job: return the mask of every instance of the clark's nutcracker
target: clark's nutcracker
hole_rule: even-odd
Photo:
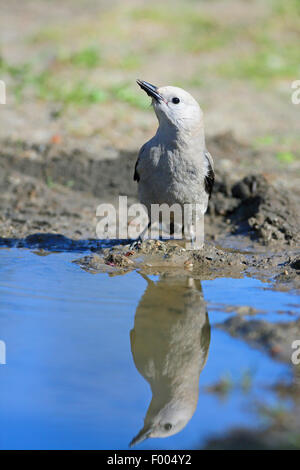
[[[180,88],[171,86],[157,87],[145,81],[137,80],[138,85],[152,98],[152,104],[159,122],[159,126],[155,135],[141,147],[135,167],[134,178],[138,183],[138,193],[140,202],[146,207],[149,218],[148,229],[155,220],[151,220],[151,204],[167,204],[169,207],[177,203],[183,208],[186,204],[193,205],[197,204],[202,220],[207,208],[214,182],[213,160],[205,146],[205,140],[202,110],[194,98],[187,92]],[[189,239],[194,240],[193,221],[188,229],[183,232],[189,234]],[[174,231],[171,219],[170,232]],[[185,219],[182,223],[188,225]]]

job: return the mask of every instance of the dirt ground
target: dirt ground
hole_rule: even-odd
[[[206,31],[196,49],[192,30],[179,28],[181,2],[175,1],[171,21],[156,1],[150,9],[145,2],[129,1],[125,7],[120,1],[70,0],[47,2],[42,0],[23,2],[12,0],[1,5],[0,34],[0,75],[7,83],[7,105],[0,105],[0,247],[25,247],[41,251],[88,251],[87,256],[75,260],[83,269],[117,275],[135,268],[150,274],[170,270],[188,270],[197,278],[254,276],[270,283],[271,289],[300,290],[300,220],[299,216],[300,186],[299,106],[291,104],[291,81],[300,77],[298,52],[288,57],[290,63],[281,64],[284,56],[276,41],[287,46],[300,36],[294,22],[294,11],[274,10],[270,18],[270,5],[278,6],[280,2],[252,2],[236,1],[190,2],[183,18],[193,24],[193,8],[196,8],[198,26]],[[158,84],[176,84],[190,90],[203,105],[207,132],[207,147],[215,160],[216,180],[205,223],[206,243],[202,251],[189,252],[177,244],[147,241],[133,251],[126,242],[107,249],[96,237],[96,208],[101,203],[117,203],[118,195],[127,195],[129,204],[137,201],[137,189],[133,174],[138,148],[154,133],[156,122],[147,102],[140,102],[135,80],[137,76]],[[300,337],[299,320],[277,325],[237,316],[219,326],[230,334],[251,343],[281,361],[288,362],[291,339]],[[223,440],[209,443],[210,448],[290,447],[278,434],[277,422],[266,433],[254,435],[249,430],[237,430]],[[284,424],[286,432],[294,432],[299,422],[298,418]],[[168,40],[168,35],[175,40],[177,28],[185,50]],[[143,37],[138,45],[132,39],[143,31]],[[285,391],[294,394],[299,402],[300,389]],[[95,51],[95,45],[101,48],[101,61]],[[253,66],[261,80],[253,78]],[[242,57],[248,54],[250,59],[244,63]],[[88,80],[88,90],[83,92],[84,84]],[[82,81],[73,83],[77,75]],[[153,31],[158,41],[152,41]],[[268,59],[273,65],[267,68]]]

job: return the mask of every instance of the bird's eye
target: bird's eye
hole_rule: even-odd
[[[164,429],[167,431],[171,430],[172,426],[172,424],[168,423],[164,425]]]
[[[174,97],[172,100],[172,101],[174,104],[178,104],[180,101],[181,100],[177,97]]]

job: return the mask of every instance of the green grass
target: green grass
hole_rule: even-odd
[[[292,152],[288,151],[284,151],[282,152],[278,152],[276,155],[276,157],[280,162],[285,163],[291,163],[295,161],[296,157]]]
[[[250,80],[255,82],[259,85],[265,85],[273,81],[281,79],[293,79],[299,76],[300,72],[300,49],[297,44],[291,44],[284,46],[275,42],[267,44],[269,45],[263,45],[254,52],[250,53],[243,57],[234,58],[230,61],[219,66],[218,71],[221,76],[225,78],[237,78],[245,80]]]
[[[160,6],[142,7],[133,9],[129,14],[129,17],[136,22],[144,23],[142,22],[152,23],[166,29],[160,31],[156,41],[152,45],[151,50],[157,52],[170,49],[193,53],[211,50],[223,46],[225,42],[229,40],[230,36],[230,30],[214,19],[199,12],[189,4],[185,4],[185,8],[175,3],[172,9],[162,4]]]
[[[125,103],[140,109],[148,109],[150,104],[150,99],[136,88],[134,83],[126,82],[122,82],[112,86],[109,84],[105,87],[99,87],[89,82],[88,77],[79,79],[75,77],[62,79],[59,73],[55,73],[52,69],[46,69],[41,72],[36,72],[32,64],[24,64],[17,67],[8,64],[2,60],[0,62],[0,72],[6,72],[13,80],[13,89],[17,100],[22,101],[28,92],[32,94],[37,98],[46,101],[60,103],[64,105],[70,105],[83,106],[102,103],[109,101],[117,101]],[[86,61],[86,55],[83,63],[88,67],[92,67],[95,59]],[[80,63],[81,65],[83,55],[81,55]]]
[[[133,52],[120,57],[115,65],[121,69],[126,70],[138,70],[142,65],[144,61],[141,55],[138,55]]]
[[[29,44],[30,43],[37,44],[46,42],[57,43],[61,42],[64,38],[65,36],[65,32],[63,28],[59,27],[47,27],[37,32],[28,39]]]
[[[140,75],[149,60],[154,67],[171,53],[172,59],[178,61],[178,72],[169,78],[170,82],[185,87],[202,87],[215,77],[228,81],[235,79],[265,87],[275,85],[277,81],[297,79],[300,75],[300,39],[299,22],[300,0],[273,0],[269,2],[267,12],[244,27],[236,22],[228,23],[215,13],[204,13],[197,2],[156,3],[145,6],[134,6],[125,2],[89,21],[83,20],[70,25],[46,28],[32,36],[29,41],[39,45],[42,51],[28,63],[15,65],[6,62],[0,57],[0,73],[9,76],[17,100],[21,100],[26,96],[36,97],[43,100],[82,106],[110,101],[118,101],[140,109],[148,109],[150,100],[135,89],[134,78]],[[191,65],[187,74],[180,66],[181,57],[191,58]],[[120,82],[112,87],[110,76],[116,77]],[[271,142],[260,141],[257,146],[272,146]],[[50,56],[55,58],[50,63],[43,62],[44,58]],[[202,55],[215,60],[204,62],[202,66]],[[101,86],[94,82],[99,71]],[[238,44],[244,45],[241,53]]]
[[[108,97],[105,91],[97,87],[91,85],[82,80],[71,83],[56,83],[56,80],[52,81],[40,87],[38,91],[38,98],[49,101],[60,102],[64,104],[74,104],[81,106],[105,102]]]
[[[282,0],[275,0],[273,9],[274,13],[281,17],[285,17],[283,18],[290,20],[294,20],[298,23],[299,18],[296,17],[300,15],[300,0],[290,0],[286,1]]]
[[[201,75],[200,71],[199,73],[195,74],[191,77],[182,81],[177,85],[180,87],[188,87],[186,88],[193,87],[202,87],[204,84],[204,80],[201,76]]]
[[[36,72],[32,64],[27,63],[17,66],[11,65],[7,63],[2,59],[0,62],[0,72],[8,74],[12,78],[13,82],[12,88],[14,92],[17,101],[22,101],[25,95],[29,90],[35,97],[46,101],[59,102],[63,104],[76,104],[80,106],[85,105],[103,102],[107,100],[108,95],[106,91],[99,88],[82,79],[64,80],[58,75],[51,71],[46,69],[40,72]]]
[[[130,105],[144,110],[149,108],[151,102],[149,97],[144,94],[139,92],[139,90],[135,90],[130,84],[126,83],[121,83],[114,86],[110,88],[110,92],[113,99],[119,101],[124,102]]]
[[[231,54],[224,62],[217,65],[217,70],[221,77],[226,78],[236,78],[251,81],[255,83],[259,86],[265,86],[280,80],[292,80],[297,78],[300,74],[300,50],[299,46],[300,40],[299,15],[300,9],[300,0],[290,0],[286,2],[283,0],[273,0],[270,4],[270,11],[268,15],[263,17],[254,24],[244,28],[237,27],[232,29],[231,33],[233,43],[249,44],[241,56],[238,51],[235,55]]]
[[[58,60],[63,63],[67,65],[72,65],[80,67],[89,68],[94,68],[100,66],[102,62],[101,54],[99,48],[96,46],[90,46],[77,50],[79,51],[71,52],[61,51],[58,56]]]
[[[159,6],[155,5],[148,7],[143,7],[135,8],[129,12],[129,17],[135,21],[146,21],[156,23],[165,26],[175,26],[179,32],[186,29],[192,32],[196,32],[201,29],[206,32],[210,32],[216,29],[218,23],[213,19],[200,13],[194,8],[187,4],[182,9],[182,5],[174,3],[173,8],[170,7],[161,3]]]
[[[299,47],[300,37],[300,32],[295,19],[300,10],[299,0],[291,0],[287,2],[280,0],[274,0],[270,5],[270,13],[250,26],[242,26],[238,24],[226,25],[222,22],[222,18],[213,18],[203,14],[190,3],[186,3],[185,8],[176,2],[171,9],[166,5],[142,7],[133,9],[129,13],[129,17],[136,22],[153,24],[165,29],[158,29],[157,40],[151,42],[151,53],[158,53],[169,50],[177,50],[182,53],[188,53],[193,54],[213,51],[233,47],[240,43],[249,44],[243,55],[226,53],[221,61],[215,65],[216,71],[222,78],[230,79],[234,78],[252,81],[259,86],[281,79],[294,79],[300,75],[300,51]],[[278,36],[278,28],[284,28],[284,40]]]
[[[275,141],[276,140],[274,136],[270,135],[264,135],[266,136],[261,136],[256,138],[254,141],[254,147],[266,147],[274,145]]]

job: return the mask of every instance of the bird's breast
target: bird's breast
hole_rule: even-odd
[[[159,152],[155,151],[150,156],[147,170],[144,180],[140,182],[139,190],[141,202],[163,204],[163,203],[172,204],[177,203],[182,204],[192,202],[198,202],[205,197],[204,190],[204,173],[203,160],[199,154],[196,160],[187,153],[182,152],[178,149],[174,149],[173,151],[167,150]]]

